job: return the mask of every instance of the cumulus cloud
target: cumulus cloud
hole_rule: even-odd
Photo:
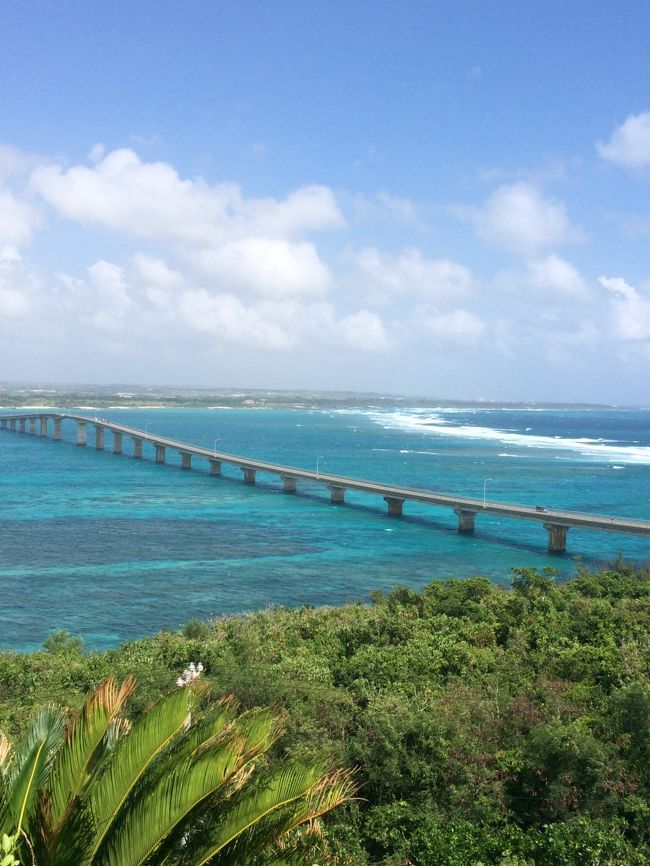
[[[170,310],[172,308],[174,293],[185,284],[184,275],[179,271],[171,268],[162,259],[141,253],[136,253],[132,258],[132,267],[135,281],[140,291],[154,308]]]
[[[362,310],[344,317],[336,323],[335,330],[340,336],[344,344],[352,348],[366,352],[375,352],[388,350],[389,342],[382,321],[378,315],[367,310]]]
[[[476,314],[463,309],[457,309],[444,313],[420,307],[416,312],[416,321],[420,330],[424,332],[427,338],[432,339],[436,344],[445,343],[464,345],[474,344],[478,342],[486,330],[486,325]]]
[[[333,195],[327,187],[313,186],[298,189],[283,200],[245,198],[238,184],[226,183],[210,185],[200,178],[191,180],[182,179],[171,165],[164,162],[143,162],[132,149],[125,148],[110,152],[90,166],[77,165],[65,170],[59,165],[40,166],[31,175],[31,187],[64,216],[78,221],[95,223],[136,237],[196,246],[212,246],[221,242],[249,236],[292,237],[306,232],[340,227],[344,222]]]
[[[113,231],[169,246],[186,268],[212,280],[216,289],[224,293],[250,293],[263,297],[321,296],[329,287],[329,273],[313,244],[302,237],[307,233],[343,227],[344,220],[333,194],[327,187],[314,185],[297,189],[281,200],[270,198],[246,198],[238,185],[230,183],[210,185],[200,178],[189,180],[181,178],[173,167],[163,162],[144,162],[132,149],[121,149],[105,154],[100,145],[91,152],[91,166],[77,165],[65,169],[59,165],[38,166],[31,174],[31,188],[67,219],[103,226]]]
[[[81,278],[65,273],[58,274],[51,291],[54,314],[69,322],[72,316],[82,327],[86,337],[114,355],[129,344],[167,347],[192,345],[194,352],[202,352],[206,357],[227,346],[240,347],[273,353],[343,346],[365,353],[385,350],[389,344],[380,317],[364,309],[338,317],[333,304],[301,297],[268,297],[245,300],[230,292],[216,290],[192,283],[182,272],[169,267],[162,259],[138,252],[125,267],[106,260],[99,260],[89,267]]]
[[[17,148],[4,144],[0,144],[0,180],[16,175],[22,174],[36,163],[36,158],[25,153]]]
[[[124,271],[120,266],[104,260],[100,260],[88,268],[92,283],[105,302],[110,305],[113,310],[122,312],[131,307],[133,303],[128,293],[127,284],[124,278]]]
[[[596,144],[597,150],[602,158],[624,168],[639,169],[650,167],[650,112],[644,112],[628,116],[623,123],[614,130],[608,142]]]
[[[479,236],[489,244],[524,257],[532,257],[551,247],[582,240],[582,232],[571,224],[563,202],[544,197],[535,185],[525,182],[519,182],[498,187],[481,208],[463,208],[456,212],[473,223]]]
[[[36,208],[30,204],[17,198],[9,189],[0,190],[0,244],[21,246],[26,244],[31,240],[33,233],[42,223],[42,217]]]
[[[620,277],[610,278],[604,276],[599,278],[599,283],[611,293],[611,301],[615,336],[627,341],[644,341],[650,339],[650,297],[645,297],[637,290]]]
[[[570,263],[554,254],[552,254],[543,259],[532,261],[527,264],[531,285],[545,291],[549,290],[570,297],[584,299],[588,297],[589,293],[586,283],[576,268]]]
[[[182,292],[178,300],[178,310],[182,317],[194,330],[211,335],[218,342],[229,342],[260,349],[275,350],[287,350],[294,346],[293,336],[276,323],[261,315],[255,307],[247,307],[235,296],[228,294],[212,295],[204,289],[195,289]]]
[[[24,266],[19,253],[15,247],[8,246],[0,249],[0,326],[28,316],[34,310],[37,282]]]
[[[551,254],[545,257],[528,261],[523,268],[499,274],[496,280],[497,285],[508,291],[521,293],[522,291],[539,298],[548,296],[563,297],[567,299],[586,300],[590,297],[588,285],[579,272],[571,263],[555,254]]]
[[[371,287],[379,291],[378,300],[389,302],[400,296],[415,296],[438,302],[448,299],[453,299],[471,294],[474,289],[474,283],[471,273],[466,267],[447,259],[431,259],[426,257],[417,249],[407,249],[396,255],[382,253],[375,247],[366,247],[352,255],[352,261],[357,273]]]
[[[329,284],[329,272],[320,259],[314,246],[307,242],[292,242],[282,239],[263,237],[251,237],[227,243],[219,247],[194,253],[193,260],[203,273],[219,283],[264,297],[278,298],[304,295],[318,297],[325,293]]]

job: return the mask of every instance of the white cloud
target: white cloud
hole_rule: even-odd
[[[175,291],[184,285],[185,279],[181,272],[172,269],[161,259],[140,253],[136,253],[132,259],[132,263],[135,281],[150,303],[156,308],[170,310],[173,304],[173,296]]]
[[[456,309],[446,313],[442,313],[424,308],[419,308],[416,312],[415,320],[418,326],[428,338],[432,339],[437,343],[450,343],[463,345],[476,344],[485,333],[486,325],[478,316],[464,309]]]
[[[99,260],[87,268],[88,279],[81,279],[64,272],[58,273],[47,297],[41,298],[41,304],[52,305],[51,316],[61,322],[63,328],[70,329],[72,319],[83,326],[84,332],[92,338],[94,332],[103,338],[107,336],[122,338],[127,341],[138,329],[142,313],[131,296],[131,287],[127,281],[122,267],[106,260]]]
[[[380,352],[388,349],[389,343],[382,321],[378,315],[367,310],[362,310],[344,317],[335,326],[335,330],[340,336],[345,344],[354,349],[366,352]]]
[[[34,230],[42,224],[41,214],[30,204],[20,200],[9,190],[0,190],[0,244],[4,244],[20,246],[26,244],[31,240]]]
[[[303,295],[317,297],[325,293],[329,284],[329,274],[312,243],[294,242],[275,238],[251,237],[227,243],[217,248],[194,253],[192,259],[204,273],[214,280],[235,290],[242,290],[264,297],[283,298]]]
[[[34,309],[37,290],[37,282],[24,266],[17,250],[12,247],[6,247],[0,250],[0,327],[4,324],[26,318]]]
[[[26,154],[18,149],[8,145],[0,144],[0,180],[7,178],[13,175],[18,175],[23,173],[28,169],[36,162],[36,158]]]
[[[474,288],[471,272],[461,264],[445,259],[427,259],[418,249],[407,249],[396,255],[381,253],[376,247],[365,247],[352,256],[353,263],[357,271],[369,285],[382,292],[381,301],[389,302],[402,295],[421,297],[438,302],[447,299],[453,299],[471,294]]]
[[[0,248],[0,267],[4,266],[7,267],[8,265],[21,262],[22,258],[18,249],[13,245],[7,245],[3,248]]]
[[[627,283],[624,279],[619,277],[612,278],[604,277],[599,277],[599,283],[612,294],[611,302],[615,335],[626,341],[644,341],[650,339],[650,298],[642,296],[639,291]]]
[[[634,115],[629,115],[622,124],[615,129],[608,142],[595,144],[601,157],[623,168],[638,169],[650,167],[650,112],[644,112]]]
[[[388,342],[381,320],[372,312],[363,309],[338,318],[333,304],[302,297],[268,297],[247,303],[231,292],[210,290],[204,286],[196,286],[180,271],[172,269],[161,259],[137,252],[126,269],[103,259],[86,269],[87,276],[84,280],[65,273],[58,274],[51,293],[53,318],[71,324],[72,319],[81,325],[85,337],[112,354],[122,351],[128,344],[152,347],[175,347],[186,352],[188,345],[205,356],[227,346],[237,346],[276,353],[295,350],[320,351],[336,346],[344,346],[366,353],[386,350]]]
[[[40,166],[31,173],[31,187],[66,218],[84,223],[88,222],[131,236],[163,244],[184,262],[184,266],[215,282],[215,288],[223,293],[251,293],[264,297],[320,296],[328,290],[330,277],[313,244],[301,238],[305,233],[342,227],[344,221],[333,193],[327,187],[314,185],[297,189],[281,200],[269,198],[244,198],[239,185],[227,183],[210,185],[201,179],[185,180],[166,162],[143,162],[132,149],[115,150],[105,155],[98,144],[91,153],[92,166],[77,165],[65,170],[59,165]],[[160,285],[149,289],[162,302]]]
[[[579,300],[586,300],[591,296],[586,282],[576,268],[570,263],[555,254],[551,254],[543,258],[531,260],[526,263],[523,269],[510,271],[499,274],[496,279],[497,285],[508,291],[519,293],[523,291],[538,298],[543,298],[550,295]]]
[[[65,170],[59,165],[41,166],[32,173],[31,186],[64,216],[78,221],[95,223],[132,236],[183,245],[212,247],[225,241],[254,236],[290,238],[309,231],[342,227],[344,222],[332,192],[324,186],[312,186],[298,189],[283,200],[244,198],[239,185],[226,183],[210,185],[200,178],[192,180],[182,180],[173,167],[163,162],[143,162],[131,148],[111,151],[91,167],[78,165]]]
[[[157,287],[170,289],[182,284],[183,278],[180,272],[172,269],[162,260],[142,253],[136,253],[133,257],[133,265],[137,274],[144,284],[151,284]]]
[[[545,258],[527,263],[527,267],[530,277],[530,282],[533,287],[538,287],[542,292],[551,291],[570,297],[584,299],[589,295],[587,285],[578,271],[573,265],[555,254],[551,254]]]
[[[582,232],[572,225],[562,202],[544,197],[535,185],[524,181],[498,187],[488,199],[482,209],[468,208],[457,210],[460,216],[470,220],[474,224],[479,236],[491,245],[525,257],[535,256],[553,246],[582,240]]]
[[[185,320],[194,330],[211,335],[218,342],[235,343],[259,349],[276,350],[289,350],[294,344],[293,336],[277,324],[264,317],[253,307],[245,307],[239,299],[229,294],[212,295],[203,289],[183,291],[178,300],[178,310]]]
[[[104,158],[106,151],[105,146],[101,143],[96,143],[91,149],[88,155],[88,159],[91,163],[96,164],[100,162]]]
[[[87,269],[89,273],[94,286],[104,302],[110,305],[112,310],[120,313],[131,307],[133,303],[128,293],[128,288],[124,276],[123,269],[119,266],[104,260],[100,260]]]

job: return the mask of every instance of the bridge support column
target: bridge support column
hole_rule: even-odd
[[[58,417],[54,419],[53,425],[54,429],[53,434],[53,439],[56,441],[61,441],[62,437],[62,418]]]
[[[9,421],[9,426],[10,430],[15,431],[16,429],[16,419],[12,417]]]
[[[31,417],[30,419],[29,417],[29,434],[31,435],[35,435],[36,431],[36,419],[35,417]]]
[[[239,467],[244,474],[244,483],[247,484],[254,485],[256,477],[256,470],[251,467]]]
[[[102,426],[96,425],[95,430],[95,446],[96,450],[104,450],[104,427]]]
[[[548,533],[548,553],[566,553],[566,538],[569,527],[565,525],[545,523],[544,526]]]
[[[458,532],[462,534],[473,534],[475,529],[475,521],[476,511],[462,508],[456,508],[454,511],[458,517]]]
[[[25,431],[26,419],[19,419],[18,422],[20,432],[24,433]],[[12,430],[16,430],[16,419],[11,419],[10,426]]]
[[[291,476],[281,476],[283,481],[283,491],[287,493],[296,493],[296,478]]]
[[[181,457],[181,468],[184,470],[191,470],[191,453],[181,451],[179,453]]]
[[[384,499],[386,501],[388,508],[388,516],[402,516],[403,512],[403,506],[404,500],[400,498],[395,497],[385,496]]]
[[[77,421],[77,446],[87,446],[87,426],[85,421]]]
[[[1,420],[0,418],[0,424],[2,428],[6,428],[7,426],[7,420],[6,418],[2,418]]]
[[[155,462],[158,464],[165,464],[165,448],[166,447],[154,442],[155,448]]]
[[[331,495],[331,503],[335,504],[339,504],[344,502],[345,488],[339,486],[331,485],[329,488]]]
[[[48,420],[46,417],[42,417],[39,419],[40,423],[40,437],[47,437]]]
[[[122,449],[123,443],[122,439],[123,435],[120,431],[113,430],[114,445],[113,446],[113,453],[118,455],[122,453]]]
[[[133,443],[134,453],[133,455],[135,459],[142,459],[142,439],[134,436],[132,437]]]
[[[209,458],[210,470],[210,475],[217,476],[221,475],[221,461],[215,459]]]

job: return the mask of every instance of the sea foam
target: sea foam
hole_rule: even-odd
[[[568,437],[533,434],[528,432],[517,432],[486,426],[455,423],[441,414],[456,414],[458,410],[437,410],[434,414],[429,410],[416,409],[411,412],[367,412],[367,417],[375,423],[382,425],[386,429],[403,429],[431,435],[483,441],[490,440],[506,445],[529,449],[538,449],[571,451],[585,459],[609,463],[650,464],[650,447],[637,445],[621,445],[604,438]]]

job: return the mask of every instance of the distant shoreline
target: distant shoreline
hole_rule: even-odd
[[[535,401],[508,401],[481,399],[456,399],[390,394],[304,390],[222,389],[191,389],[138,386],[98,386],[90,385],[45,387],[37,384],[0,383],[0,408],[33,410],[71,408],[89,411],[111,409],[131,409],[140,410],[194,408],[219,410],[252,408],[297,409],[376,409],[401,407],[430,409],[461,408],[503,409],[592,410],[633,410],[641,407],[593,403],[566,403]]]

